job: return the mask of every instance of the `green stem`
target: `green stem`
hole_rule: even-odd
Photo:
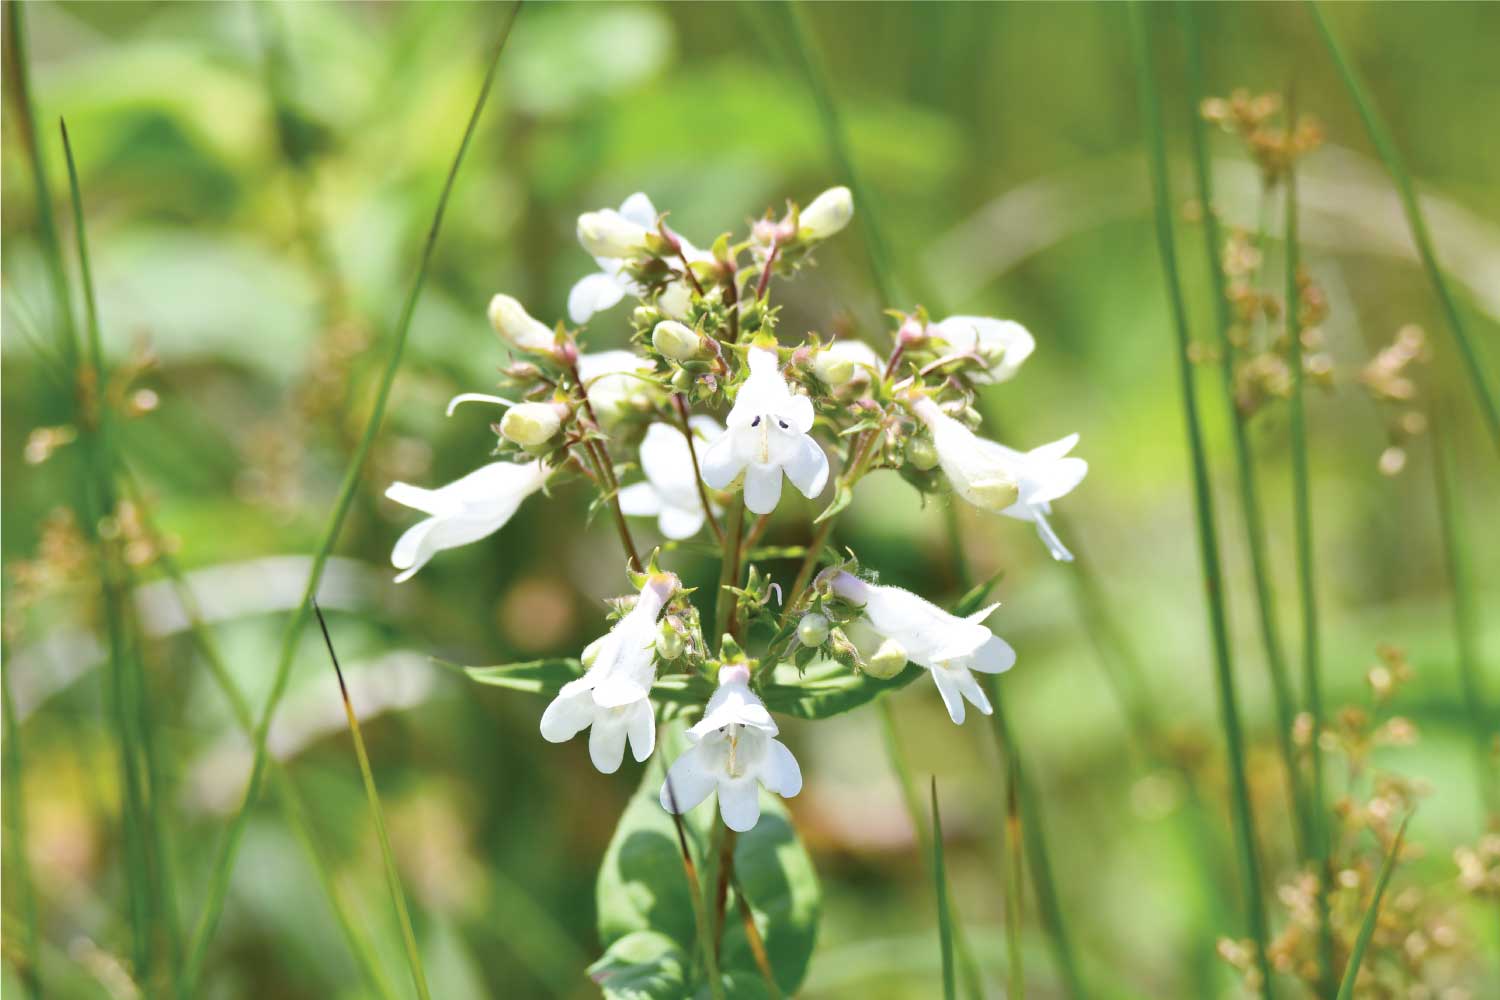
[[[1455,295],[1440,267],[1413,183],[1389,130],[1380,115],[1370,95],[1314,0],[1308,0],[1308,7],[1345,86],[1354,102],[1371,141],[1395,183],[1415,246],[1426,274],[1438,296],[1448,326],[1453,336],[1494,445],[1500,450],[1500,411],[1495,390],[1489,383],[1477,348],[1467,332]]]
[[[715,600],[715,631],[709,641],[713,644],[721,643],[723,635],[735,633],[737,596],[726,588],[737,586],[740,578],[740,563],[742,548],[745,506],[742,498],[736,496],[732,500],[721,549],[720,573]]]
[[[937,899],[943,994],[946,1000],[956,1000],[956,982],[953,953],[953,917],[947,881],[941,820],[934,775],[930,783],[931,818],[933,828],[931,866]]]
[[[1255,591],[1259,625],[1277,716],[1277,743],[1286,777],[1294,837],[1299,856],[1306,858],[1312,834],[1292,736],[1296,711],[1275,609],[1269,560],[1266,551],[1264,518],[1247,424],[1236,403],[1234,389],[1235,348],[1228,334],[1233,322],[1225,287],[1223,265],[1220,257],[1221,233],[1214,203],[1205,126],[1199,110],[1205,94],[1200,35],[1192,3],[1179,2],[1177,8],[1187,41],[1188,105],[1194,169],[1203,217],[1204,242],[1213,302],[1223,396],[1234,449],[1238,487]]]
[[[1145,127],[1153,188],[1156,230],[1176,337],[1176,358],[1196,503],[1196,518],[1222,722],[1228,751],[1234,820],[1248,921],[1264,998],[1272,995],[1266,915],[1261,890],[1261,877],[1237,696],[1235,690],[1206,452],[1199,418],[1193,370],[1189,356],[1190,341],[1172,230],[1172,212],[1159,98],[1152,70],[1151,42],[1145,11],[1138,1],[1129,5],[1129,20],[1140,93],[1141,116]]]
[[[668,811],[674,824],[694,918],[697,943],[713,1000],[725,1000],[722,981],[719,971],[716,943],[712,934],[712,926],[704,898],[703,885],[691,854],[682,817],[677,807],[677,801],[670,774],[664,759],[663,768],[668,803],[672,806]]]
[[[413,983],[420,1000],[431,1000],[403,888],[385,822],[383,809],[356,714],[352,705],[327,625],[320,608],[314,603],[314,610],[336,673],[340,692],[380,848],[389,889],[398,917]]]
[[[1023,836],[1019,803],[1019,784],[1014,755],[1007,753],[1006,812],[1002,847],[1006,858],[1004,901],[1006,928],[1007,974],[1008,985],[1007,1000],[1023,1000],[1025,977],[1021,943],[1023,915],[1024,871],[1024,857]]]
[[[347,466],[335,503],[321,536],[302,597],[284,633],[270,693],[256,729],[254,762],[244,797],[224,839],[212,871],[209,891],[190,946],[181,983],[183,997],[192,995],[226,899],[230,875],[252,809],[259,792],[268,757],[267,742],[271,722],[287,684],[301,631],[306,626],[322,574],[360,482],[361,475],[379,428],[400,363],[416,305],[425,284],[437,238],[456,177],[473,136],[490,91],[504,48],[521,6],[517,2],[506,19],[459,146],[442,189],[424,244],[416,274],[396,324],[393,339],[367,423]]]

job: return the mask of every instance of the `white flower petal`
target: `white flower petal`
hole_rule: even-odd
[[[604,774],[611,774],[618,770],[622,763],[627,735],[626,728],[619,720],[598,718],[591,729],[589,743],[590,758],[597,770]]]
[[[739,833],[747,832],[755,827],[760,817],[760,808],[757,782],[749,778],[735,781],[719,781],[718,786],[720,811],[726,826]]]
[[[775,509],[782,491],[782,470],[779,466],[751,463],[746,470],[744,493],[745,506],[752,512],[759,515],[771,514]]]
[[[619,214],[628,220],[646,228],[652,228],[656,226],[658,214],[650,198],[643,192],[634,192],[619,207]]]
[[[769,743],[767,755],[760,779],[767,789],[786,798],[794,797],[800,792],[803,782],[799,765],[790,750],[778,740],[772,739]]]
[[[621,301],[626,291],[624,283],[608,272],[596,272],[585,276],[574,284],[568,296],[568,311],[571,321],[576,324],[586,323],[594,314],[609,309]]]
[[[643,762],[651,756],[655,745],[655,735],[654,714],[649,701],[642,701],[633,708],[627,718],[627,732],[633,756],[636,761]]]
[[[713,773],[705,767],[701,753],[697,747],[691,747],[673,762],[663,783],[660,798],[661,806],[669,812],[683,813],[698,805],[714,790],[716,783]]]
[[[674,540],[684,540],[692,537],[700,531],[704,524],[705,516],[701,506],[686,508],[663,506],[658,515],[658,529],[663,537]]]
[[[982,713],[986,715],[992,714],[992,708],[988,699],[978,681],[968,669],[958,667],[947,670],[952,676],[960,693]]]
[[[956,724],[963,724],[965,717],[965,707],[959,683],[953,671],[942,668],[929,670],[952,721]]]
[[[626,486],[619,490],[617,497],[622,513],[628,516],[652,516],[662,512],[661,500],[655,488],[648,482],[640,482]]]
[[[1000,673],[1010,669],[1016,661],[1015,651],[1006,641],[997,636],[991,636],[974,654],[968,666],[972,670],[988,673]]]
[[[700,462],[703,481],[712,489],[727,490],[746,465],[746,459],[742,458],[736,448],[731,434],[726,433],[704,449],[700,456]]]
[[[789,400],[779,410],[779,415],[788,421],[799,433],[806,434],[812,429],[815,419],[815,412],[811,399],[799,393],[794,393]]]
[[[1055,560],[1063,562],[1071,562],[1075,558],[1065,546],[1055,532],[1043,511],[1035,510],[1031,518],[1035,524],[1039,535],[1046,545],[1050,553]]]
[[[567,684],[546,708],[540,721],[541,736],[548,741],[555,743],[566,742],[593,723],[595,708],[591,695],[586,687],[579,688],[579,680]]]
[[[799,441],[799,447],[796,456],[783,467],[786,475],[803,495],[809,499],[814,499],[822,493],[827,483],[829,472],[829,463],[826,455],[822,449],[811,437],[803,436]]]

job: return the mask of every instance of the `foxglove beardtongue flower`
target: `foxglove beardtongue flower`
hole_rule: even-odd
[[[1067,455],[1079,441],[1079,435],[1075,433],[1064,438],[1023,453],[998,444],[992,446],[1008,460],[1018,480],[1019,499],[1000,513],[1010,517],[1034,522],[1038,532],[1054,559],[1065,562],[1072,561],[1073,556],[1057,536],[1048,519],[1051,512],[1051,502],[1071,492],[1086,476],[1088,468],[1086,460]]]
[[[522,501],[544,485],[549,472],[540,460],[526,463],[497,462],[489,464],[452,483],[435,490],[398,482],[387,488],[386,497],[431,516],[411,528],[398,539],[391,556],[392,565],[403,571],[394,579],[402,583],[417,572],[439,551],[467,544],[486,537],[499,529],[512,517]]]
[[[613,307],[628,293],[636,293],[636,285],[625,272],[625,267],[634,250],[636,234],[638,229],[640,245],[644,246],[645,231],[656,225],[657,213],[649,198],[644,193],[638,192],[626,199],[619,209],[586,214],[578,219],[578,238],[588,252],[594,256],[600,270],[579,280],[570,291],[568,305],[570,319],[575,323],[585,323],[596,313]],[[621,231],[618,219],[632,227],[625,252],[617,252],[621,247],[605,244],[599,237],[605,231]]]
[[[1016,474],[1008,454],[996,444],[978,437],[960,422],[944,413],[932,399],[924,396],[910,403],[912,410],[931,432],[939,463],[956,493],[973,506],[995,513],[1001,513],[1015,503],[1020,495]]]
[[[748,832],[760,819],[759,786],[784,797],[797,796],[803,784],[800,769],[790,750],[775,737],[779,729],[760,699],[748,688],[749,670],[742,664],[728,664],[719,670],[719,686],[705,709],[703,718],[686,732],[691,747],[672,763],[659,796],[663,807],[670,812],[685,813],[717,790],[720,812],[727,827],[737,832]]]
[[[799,236],[811,240],[825,240],[843,230],[851,221],[854,210],[851,192],[847,187],[839,186],[824,191],[799,214]]]
[[[531,353],[550,354],[555,346],[555,332],[530,315],[519,301],[509,295],[497,294],[492,299],[488,309],[488,317],[493,328],[499,336],[515,349]]]
[[[748,353],[750,374],[741,386],[727,420],[727,431],[705,451],[701,472],[705,483],[716,489],[727,489],[743,471],[745,507],[759,515],[773,512],[780,498],[783,472],[808,499],[817,497],[827,485],[829,467],[826,455],[808,434],[815,420],[811,399],[793,392],[780,373],[776,352],[752,347]]]
[[[691,446],[680,428],[663,423],[654,423],[648,428],[640,449],[640,464],[646,480],[620,489],[618,497],[622,512],[629,516],[657,516],[659,529],[666,538],[678,540],[692,537],[703,527],[705,516],[694,475],[692,455],[688,449],[701,447],[699,440]],[[710,417],[696,416],[690,419],[690,427],[701,441],[712,442],[722,434],[722,428]]]
[[[647,760],[655,746],[655,727],[649,692],[655,678],[654,657],[658,618],[679,583],[673,574],[657,573],[648,578],[633,607],[603,636],[584,651],[585,675],[563,686],[540,720],[541,735],[551,743],[567,742],[584,729],[590,728],[589,756],[600,773],[614,773],[621,764],[627,739],[637,762]]]
[[[879,651],[886,656],[903,651],[906,658],[929,670],[953,722],[960,725],[965,719],[965,698],[987,716],[993,708],[971,672],[1000,673],[1012,667],[1016,658],[1014,650],[982,623],[999,605],[990,606],[962,619],[907,591],[895,587],[870,584],[844,571],[833,573],[830,583],[833,593],[862,608],[862,614],[872,630],[888,642]]]
[[[1031,355],[1035,347],[1034,338],[1025,327],[1012,321],[970,316],[954,316],[935,325],[937,333],[954,351],[976,353],[986,364],[985,372],[972,376],[974,382],[983,384],[1004,382],[1014,376],[1022,363]]]

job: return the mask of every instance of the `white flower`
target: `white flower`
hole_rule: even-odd
[[[814,423],[813,405],[806,396],[794,393],[780,374],[776,352],[752,347],[747,354],[751,374],[741,386],[727,421],[727,432],[710,445],[703,457],[702,477],[714,489],[727,489],[743,470],[745,506],[755,514],[768,514],[775,510],[781,493],[783,472],[808,499],[816,497],[825,489],[829,469],[827,457],[808,434]]]
[[[387,497],[401,504],[428,513],[430,517],[407,530],[398,540],[392,552],[392,565],[403,571],[395,578],[397,583],[409,579],[439,551],[467,544],[486,537],[499,529],[512,517],[522,501],[544,485],[549,472],[539,460],[525,463],[498,462],[489,464],[452,483],[435,490],[422,488],[401,482],[394,483],[386,492]]]
[[[583,676],[566,684],[542,714],[539,731],[547,741],[557,743],[569,741],[585,728],[590,728],[589,749],[593,765],[602,773],[614,773],[621,764],[627,738],[636,761],[645,761],[652,753],[655,742],[654,714],[648,697],[655,678],[654,658],[657,619],[678,584],[672,574],[656,574],[647,581],[631,610],[618,620],[608,633],[585,649],[582,660],[589,667]]]
[[[982,623],[999,605],[993,605],[962,619],[901,588],[869,584],[846,572],[838,572],[831,581],[833,592],[862,608],[863,617],[873,631],[887,641],[880,651],[888,656],[893,651],[904,650],[905,657],[930,671],[952,720],[960,725],[965,719],[965,698],[986,715],[993,709],[972,672],[1001,673],[1015,664],[1015,651]]]
[[[850,190],[842,185],[824,191],[799,214],[800,237],[812,240],[824,240],[843,230],[852,219],[854,209]]]
[[[741,664],[731,664],[720,668],[720,685],[705,708],[703,719],[686,732],[690,746],[670,767],[660,797],[663,808],[671,812],[686,813],[717,789],[720,812],[727,827],[737,832],[749,832],[760,818],[758,785],[786,798],[799,794],[803,783],[800,768],[788,748],[775,738],[779,729],[761,701],[748,687],[749,670]]]
[[[1038,532],[1053,558],[1059,561],[1072,561],[1073,556],[1060,540],[1047,519],[1051,512],[1051,502],[1071,492],[1086,477],[1088,466],[1084,459],[1067,456],[1080,439],[1075,432],[1062,439],[1023,453],[996,443],[992,446],[1008,459],[1018,481],[1019,499],[1000,513],[1010,517],[1034,522]]]
[[[531,316],[517,299],[509,295],[497,294],[492,299],[488,309],[488,318],[495,332],[511,346],[519,350],[536,353],[552,353],[555,343],[554,331]]]
[[[582,215],[578,221],[578,238],[583,247],[595,258],[600,270],[579,280],[570,291],[568,305],[569,318],[576,324],[586,323],[595,313],[614,307],[627,293],[639,298],[641,290],[625,271],[630,259],[646,248],[646,235],[657,227],[658,214],[647,194],[638,191],[625,200],[618,210],[607,209]],[[687,306],[687,287],[681,281],[670,283],[658,302],[671,318],[682,318]],[[685,256],[691,261],[711,261],[712,255],[700,250],[678,235]]]
[[[957,494],[972,505],[994,513],[1002,513],[1018,500],[1019,490],[1016,473],[1009,455],[996,444],[978,437],[960,422],[944,413],[932,399],[923,396],[912,404],[913,411],[929,428],[941,467]]]
[[[705,517],[694,474],[689,441],[678,426],[655,422],[648,428],[640,449],[640,464],[646,480],[620,489],[618,499],[623,513],[630,516],[657,516],[660,533],[667,538],[677,540],[693,537],[703,526]],[[689,423],[698,436],[708,443],[713,441],[724,432],[716,421],[706,416],[693,416]],[[697,449],[696,441],[690,447]]]
[[[985,361],[986,371],[973,380],[982,383],[999,383],[1010,379],[1035,348],[1034,338],[1026,328],[1013,321],[971,316],[954,316],[935,325],[939,334],[955,351],[975,353]]]
[[[577,361],[578,374],[585,384],[591,404],[603,428],[608,431],[627,410],[651,394],[652,384],[637,376],[654,371],[653,362],[628,350],[613,350],[580,355]]]

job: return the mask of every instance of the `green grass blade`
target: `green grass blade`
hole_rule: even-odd
[[[1262,980],[1262,996],[1270,997],[1272,991],[1266,915],[1261,890],[1260,868],[1237,695],[1235,689],[1207,459],[1199,416],[1193,370],[1189,357],[1190,339],[1172,228],[1172,212],[1159,96],[1152,68],[1152,51],[1146,12],[1138,0],[1129,5],[1129,22],[1151,173],[1156,230],[1176,339],[1175,350],[1196,504],[1196,519],[1221,715],[1228,753],[1235,831],[1242,873],[1247,919]]]
[[[1452,591],[1454,641],[1462,693],[1474,738],[1477,775],[1480,787],[1481,805],[1492,819],[1500,819],[1500,778],[1491,746],[1493,738],[1482,683],[1479,646],[1479,627],[1468,557],[1471,550],[1463,514],[1460,508],[1452,452],[1445,423],[1438,419],[1433,426],[1433,470],[1442,538]]]
[[[1179,0],[1177,7],[1187,44],[1189,118],[1194,170],[1203,217],[1204,242],[1211,285],[1223,397],[1234,449],[1238,488],[1255,591],[1259,627],[1277,716],[1277,744],[1286,776],[1295,841],[1300,855],[1306,858],[1311,839],[1311,825],[1292,739],[1296,708],[1277,619],[1260,494],[1246,420],[1235,404],[1234,381],[1235,348],[1228,334],[1233,321],[1226,292],[1223,267],[1219,255],[1223,242],[1214,200],[1205,124],[1199,111],[1205,92],[1199,29],[1193,4]]]
[[[520,9],[519,2],[512,7],[492,53],[483,82],[441,192],[423,247],[416,274],[399,316],[369,418],[347,466],[337,497],[316,549],[304,593],[284,633],[268,699],[256,729],[254,761],[245,796],[225,836],[211,873],[211,884],[189,949],[182,983],[186,996],[193,992],[226,899],[231,871],[253,806],[257,798],[268,755],[266,743],[272,718],[285,690],[300,634],[307,621],[323,572],[355,494],[361,474],[379,428],[404,349],[415,307],[424,287],[434,249],[454,183],[490,93],[502,53]]]
[[[35,1000],[42,996],[40,965],[41,959],[38,914],[27,850],[23,777],[25,765],[22,749],[20,724],[13,699],[9,669],[0,670],[0,699],[3,703],[3,743],[4,751],[3,783],[5,871],[16,899],[21,921],[21,954],[15,961],[23,989]],[[0,660],[8,662],[8,652],[0,639]]]
[[[796,0],[783,0],[781,7],[797,60],[805,76],[837,168],[853,194],[856,206],[856,224],[863,236],[871,266],[884,308],[902,308],[901,290],[894,277],[888,245],[879,226],[878,214],[874,209],[876,202],[856,166],[851,147],[832,91],[821,50],[817,47],[805,22],[805,16]]]
[[[1375,929],[1381,903],[1399,856],[1410,815],[1410,812],[1403,820],[1390,849],[1382,865],[1370,904],[1364,915],[1341,982],[1337,992],[1337,1000],[1352,1000],[1359,969]]]
[[[956,1000],[956,982],[953,951],[953,919],[947,881],[941,819],[934,775],[930,783],[930,798],[932,830],[932,871],[937,900],[942,972],[943,994],[946,1000]]]
[[[377,787],[373,775],[364,741],[327,625],[320,608],[314,603],[313,608],[338,680],[340,692],[381,852],[389,889],[398,918],[412,978],[420,1000],[431,1000],[399,872],[391,846]]]
[[[1440,301],[1443,313],[1456,344],[1494,445],[1500,450],[1500,409],[1495,388],[1487,380],[1485,367],[1463,321],[1456,297],[1439,264],[1413,183],[1390,132],[1367,90],[1316,2],[1308,0],[1308,6],[1341,79],[1354,102],[1370,139],[1396,186],[1413,240],[1423,267]]]

